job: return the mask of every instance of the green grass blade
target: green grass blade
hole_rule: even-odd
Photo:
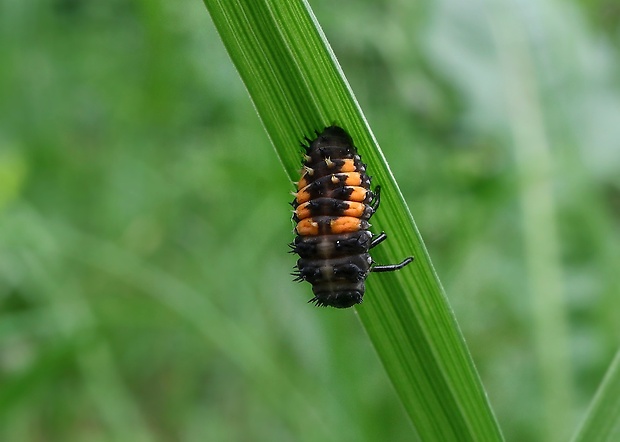
[[[415,255],[416,262],[397,274],[375,275],[369,278],[367,299],[357,311],[420,437],[425,440],[494,441],[502,437],[473,364],[422,241],[395,181],[334,56],[307,3],[302,1],[254,0],[236,1],[204,0],[225,45],[247,88],[262,121],[289,176],[295,181],[300,164],[299,140],[332,123],[343,125],[352,136],[374,179],[373,183],[382,185],[382,208],[372,220],[376,231],[386,230],[392,239],[381,245],[373,256],[380,263],[397,262],[406,256]]]
[[[615,441],[620,440],[620,351],[618,351],[605,376],[590,406],[586,416],[580,428],[573,439],[574,442],[582,442]]]

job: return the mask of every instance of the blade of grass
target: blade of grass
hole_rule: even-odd
[[[607,372],[599,388],[579,429],[576,433],[573,439],[574,442],[586,442],[609,441],[620,440],[620,351],[618,351]]]
[[[502,440],[501,434],[471,359],[421,238],[392,175],[329,45],[307,3],[303,1],[251,0],[240,1],[204,0],[232,60],[245,84],[269,136],[289,176],[294,180],[300,165],[299,139],[334,122],[345,127],[353,137],[377,184],[382,185],[382,208],[373,219],[373,224],[393,237],[374,254],[377,261],[393,263],[413,253],[417,261],[398,274],[376,276],[369,280],[367,301],[357,311],[420,437],[424,440]]]
[[[502,71],[514,153],[522,213],[522,221],[529,294],[532,311],[532,332],[536,349],[542,401],[542,439],[550,442],[564,440],[569,436],[567,425],[571,420],[573,401],[573,384],[570,373],[567,314],[563,291],[556,203],[553,186],[553,150],[545,122],[543,100],[539,95],[540,88],[533,55],[517,13],[506,4],[499,7],[489,8],[493,18],[490,22]]]

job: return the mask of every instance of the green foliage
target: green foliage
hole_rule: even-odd
[[[290,183],[201,2],[94,1],[7,1],[0,3],[0,357],[0,440],[266,440],[411,440],[412,427],[355,313],[307,307],[308,287],[292,284],[288,275],[295,258],[285,253],[291,227],[288,209]],[[335,2],[318,0],[311,4],[367,117],[423,235],[507,440],[567,440],[583,417],[618,347],[618,194],[618,58],[609,14],[600,29],[591,1],[580,10],[572,3],[498,0],[478,4],[448,0],[429,2]],[[526,222],[522,208],[526,196],[536,203],[537,187],[525,196],[523,165],[516,162],[532,103],[548,149],[550,185],[556,252],[538,280],[550,274],[560,295],[551,306],[530,275],[536,243],[524,248]],[[386,219],[378,218],[395,248],[378,250],[379,260],[398,259],[408,251]],[[614,427],[613,401],[597,401],[587,422]],[[288,133],[286,171],[293,174],[296,138],[324,121],[310,121]],[[376,275],[360,313],[378,308],[374,293],[385,275]],[[370,151],[365,128],[355,123],[354,136]],[[556,386],[567,385],[568,403],[558,405]],[[549,330],[543,327],[559,302],[561,310]],[[374,179],[392,181],[380,164]],[[541,387],[554,375],[561,382],[552,389]],[[509,77],[511,62],[522,70]],[[515,108],[520,96],[528,106]]]

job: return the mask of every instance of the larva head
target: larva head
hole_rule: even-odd
[[[311,144],[307,151],[307,155],[312,159],[305,164],[323,163],[327,159],[335,158],[342,159],[350,159],[356,157],[357,151],[350,136],[341,128],[336,126],[326,127]]]

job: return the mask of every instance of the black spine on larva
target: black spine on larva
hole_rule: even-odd
[[[310,301],[319,306],[331,306],[339,308],[346,308],[362,302],[365,289],[364,282],[370,271],[395,271],[411,262],[412,258],[407,258],[401,264],[375,267],[368,251],[386,238],[384,233],[373,239],[367,221],[379,206],[379,187],[373,192],[369,191],[371,179],[366,172],[366,166],[361,160],[350,136],[340,127],[332,126],[324,129],[315,140],[306,139],[310,144],[302,145],[305,149],[302,174],[295,200],[291,203],[295,209],[293,220],[297,223],[295,240],[290,245],[293,252],[299,255],[294,275],[298,281],[305,280],[312,284],[314,296]]]

